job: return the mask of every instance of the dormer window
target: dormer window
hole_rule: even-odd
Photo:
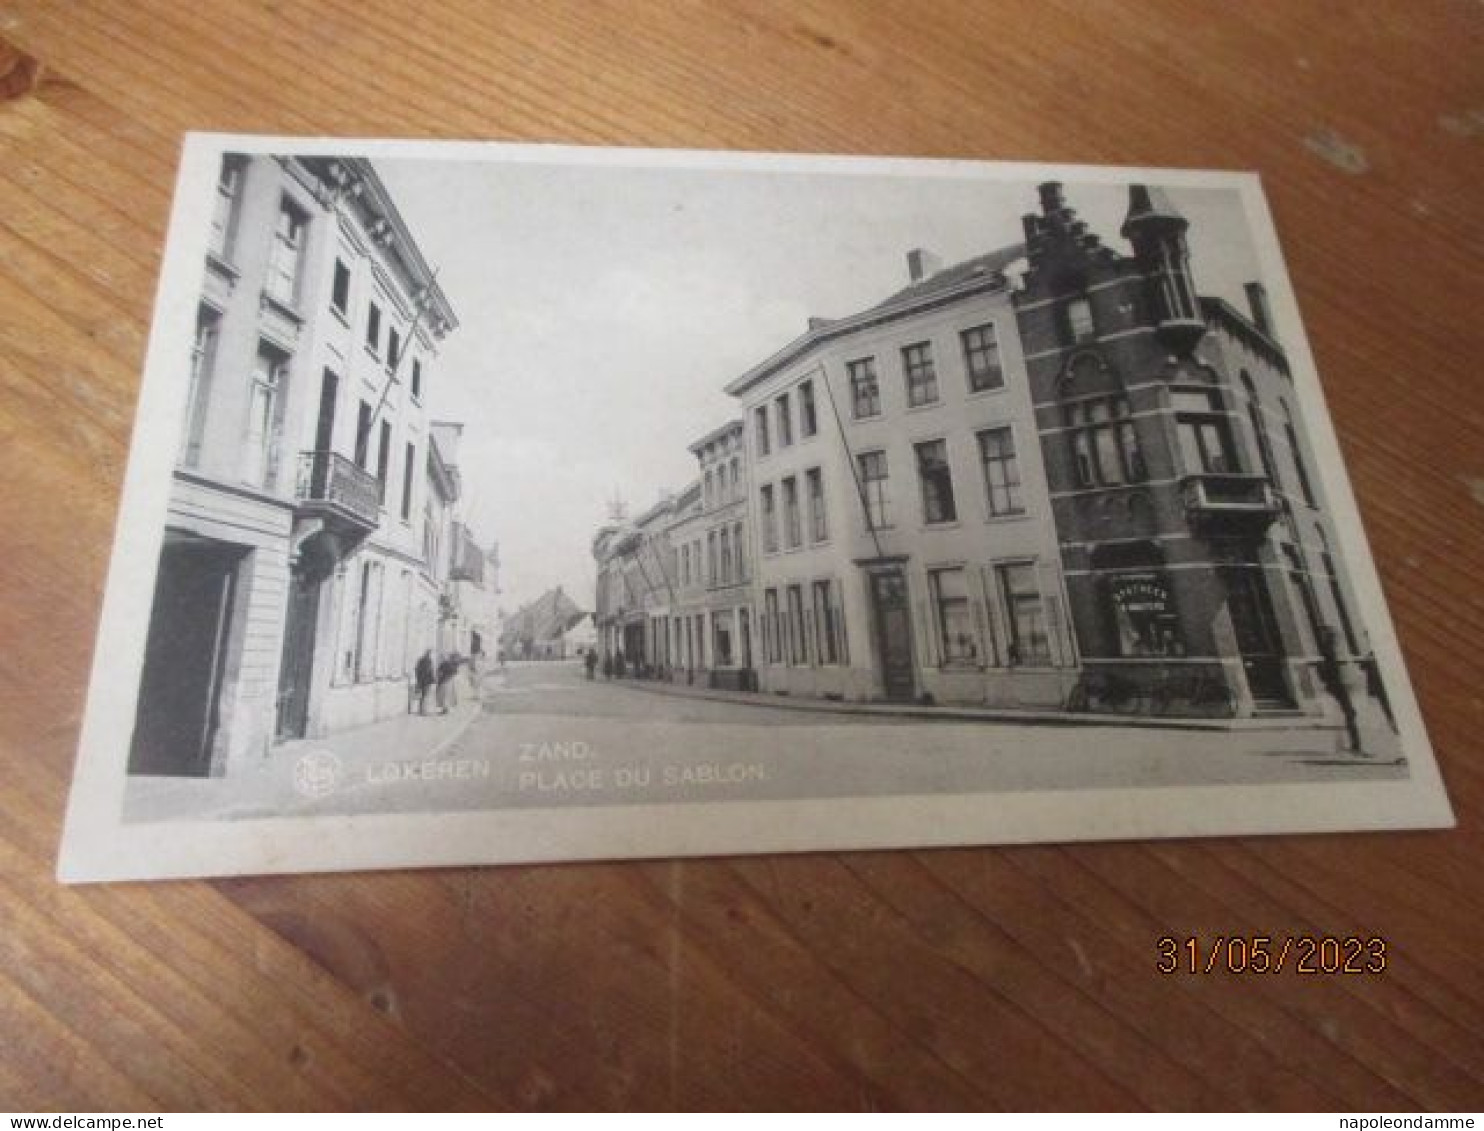
[[[1077,343],[1089,341],[1097,335],[1090,302],[1085,296],[1079,296],[1068,301],[1064,309],[1064,333],[1069,343]]]

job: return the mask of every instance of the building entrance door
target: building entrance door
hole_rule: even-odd
[[[129,758],[130,774],[209,776],[220,722],[222,689],[234,644],[233,617],[239,565],[249,551],[225,542],[170,542],[162,549],[144,658],[137,715]]]
[[[1285,709],[1294,706],[1285,676],[1282,649],[1271,602],[1262,570],[1256,566],[1245,568],[1230,568],[1222,570],[1227,592],[1227,602],[1250,693],[1257,709]]]
[[[910,610],[905,576],[899,569],[869,573],[876,632],[877,651],[883,679],[883,690],[887,699],[895,701],[909,701],[915,697],[916,685],[912,654]]]
[[[276,735],[282,739],[304,738],[307,734],[310,689],[321,585],[320,580],[301,570],[294,570],[290,586],[277,703]]]

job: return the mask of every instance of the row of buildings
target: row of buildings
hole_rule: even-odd
[[[1164,715],[1338,717],[1338,694],[1359,700],[1374,683],[1366,634],[1342,566],[1289,370],[1259,283],[1248,285],[1249,310],[1198,293],[1186,241],[1188,223],[1159,189],[1131,186],[1120,251],[1088,229],[1052,182],[1023,221],[1024,241],[948,267],[924,250],[908,254],[908,284],[876,305],[842,319],[812,319],[805,333],[726,385],[738,416],[691,443],[697,478],[644,513],[605,525],[595,536],[599,646],[658,678],[800,696]]]
[[[135,774],[220,775],[266,756],[279,741],[318,736],[408,710],[412,670],[422,653],[478,655],[494,643],[495,560],[460,517],[459,424],[429,416],[437,385],[439,345],[457,326],[456,316],[379,176],[364,159],[228,154],[220,163],[191,354],[171,359],[189,396],[169,500],[129,766]]]

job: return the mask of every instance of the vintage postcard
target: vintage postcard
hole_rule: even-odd
[[[191,135],[185,145],[59,870],[64,881],[629,857],[1444,826],[1453,821],[1383,601],[1259,182],[1252,174],[532,146]]]

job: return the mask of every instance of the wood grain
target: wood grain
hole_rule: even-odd
[[[573,1108],[1475,1108],[1484,1107],[1484,880],[1481,875],[1484,588],[1484,394],[1479,276],[1484,240],[1484,9],[1475,3],[948,3],[445,3],[425,9],[387,0],[250,3],[3,1],[0,7],[0,707],[0,1108],[461,1107]],[[1377,560],[1461,826],[1450,832],[516,868],[61,889],[51,878],[180,135],[187,128],[922,155],[1256,169],[1263,174]],[[1154,971],[1154,939],[1188,933],[1382,933],[1394,959],[1384,977],[1166,977]]]

